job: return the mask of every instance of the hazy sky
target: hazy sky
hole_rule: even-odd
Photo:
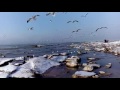
[[[46,16],[46,13],[48,12],[0,12],[0,45],[3,44],[19,44],[38,43],[47,43],[52,42],[50,43],[57,42],[68,42],[73,41],[77,42],[84,41],[100,41],[105,39],[114,40],[119,40],[120,38],[120,12],[68,12],[66,14],[62,12],[58,12],[55,17],[51,16]],[[32,21],[29,23],[27,23],[27,19],[35,15],[38,14],[41,16],[36,18],[38,19],[36,21]],[[108,27],[108,29],[102,29],[92,35],[90,35],[90,33],[95,31],[95,30],[100,27]],[[70,20],[77,20],[80,22],[78,23],[68,23],[66,22]],[[82,30],[77,33],[73,33],[71,32],[78,29],[80,29]],[[87,13],[88,13],[88,16],[86,18],[81,16],[86,14]],[[29,30],[27,29],[31,27],[34,27],[34,30]],[[64,39],[67,38],[71,35],[73,35],[73,37],[68,39]],[[54,22],[50,22],[51,19]]]

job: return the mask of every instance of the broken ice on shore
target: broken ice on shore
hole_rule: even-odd
[[[28,64],[29,62],[31,64],[31,68],[35,73],[39,74],[43,74],[45,71],[54,66],[56,66],[60,65],[60,63],[53,61],[52,61],[48,59],[46,59],[41,56],[34,58],[29,60]]]
[[[40,57],[35,57],[31,59],[29,59],[29,61],[22,65],[17,68],[16,72],[12,73],[10,76],[10,77],[21,78],[34,78],[34,73],[37,74],[43,74],[45,71],[54,66],[56,66],[60,65],[60,63],[53,61],[49,59],[44,58],[43,56],[38,56]]]
[[[13,61],[14,58],[0,58],[0,65],[4,65],[3,64],[8,62]]]
[[[18,67],[11,64],[1,67],[0,68],[0,72],[5,72],[10,73],[16,70],[17,68]]]
[[[71,45],[75,48],[81,47],[85,49],[86,48],[91,48],[96,51],[99,52],[104,51],[102,52],[113,53],[115,55],[120,55],[120,41],[115,41],[111,42],[107,42],[109,43],[101,42],[92,42],[79,44]]]

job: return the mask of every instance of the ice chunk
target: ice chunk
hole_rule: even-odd
[[[14,58],[0,58],[0,65],[1,65],[7,62],[12,61],[13,61]]]
[[[17,68],[18,67],[11,64],[9,64],[9,65],[1,67],[0,68],[0,72],[8,72],[9,73],[15,71]]]

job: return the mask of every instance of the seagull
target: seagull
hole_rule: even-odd
[[[80,21],[74,20],[73,23],[78,22]]]
[[[77,32],[82,29],[79,29],[75,31],[72,31],[72,33]]]
[[[55,13],[57,12],[49,12],[45,15],[48,16],[50,15],[55,16]]]
[[[69,23],[73,21],[71,21],[66,22]]]
[[[87,13],[86,15],[82,15],[81,17],[85,17],[89,14]]]
[[[33,30],[33,27],[32,27],[27,30]]]
[[[36,20],[36,17],[41,15],[36,15],[31,18],[34,20]]]
[[[28,24],[31,20],[36,20],[36,17],[41,15],[34,15],[34,17],[33,15],[31,19],[30,17],[27,21]]]
[[[107,27],[100,27],[102,28],[98,28],[97,27],[96,32],[100,29],[106,28],[107,30]]]
[[[52,22],[52,20],[49,21]]]
[[[108,29],[107,27],[102,27],[98,28],[94,31],[96,32],[101,29],[105,28]],[[90,33],[93,34],[95,32]]]
[[[78,29],[78,30],[75,31],[77,32],[82,29]]]
[[[32,19],[33,18],[29,18],[27,21],[28,24]]]

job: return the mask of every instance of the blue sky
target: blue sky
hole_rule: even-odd
[[[77,42],[86,41],[101,41],[105,39],[108,39],[112,41],[115,40],[119,40],[120,38],[120,12],[67,12],[66,14],[61,12],[56,13],[56,15],[55,17],[51,16],[46,16],[46,13],[48,12],[0,12],[0,45],[3,44],[20,44],[39,43],[45,43],[64,42],[68,42],[73,41]],[[28,18],[32,17],[33,16],[37,14],[41,15],[40,16],[39,18],[38,16],[36,21],[32,21],[29,23],[26,22]],[[90,33],[95,31],[95,30],[100,27],[108,27],[108,29],[102,29],[92,35],[90,35]],[[71,23],[67,24],[67,20],[68,22],[70,20],[77,20],[80,22],[78,23]],[[79,29],[79,28],[82,30],[77,33],[70,33],[73,31]],[[87,17],[85,18],[84,18],[80,16],[87,14],[85,13],[89,13]],[[31,27],[34,27],[34,30],[29,30],[27,29]],[[68,38],[71,34],[72,36],[72,38],[66,39],[64,38]],[[50,22],[51,19],[54,22]]]

